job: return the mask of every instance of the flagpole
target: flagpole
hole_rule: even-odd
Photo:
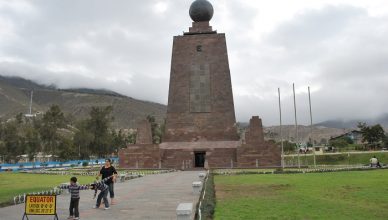
[[[280,88],[278,88],[279,105],[279,109],[280,123],[280,131],[281,147],[281,163],[283,170],[285,166],[284,161],[284,149],[283,142],[282,125],[282,118],[281,103]]]
[[[295,124],[295,133],[296,131],[295,135],[296,137],[295,141],[296,139],[296,144],[298,152],[298,168],[300,168],[300,152],[299,145],[298,140],[299,142],[298,131],[297,114],[296,108],[296,104],[295,89],[294,82],[293,84],[293,91],[294,107]]]
[[[316,167],[316,156],[315,152],[314,143],[312,136],[313,132],[313,128],[312,113],[311,101],[310,86],[308,86],[308,93],[309,101],[310,117],[310,137],[311,143],[313,150],[314,166],[315,169]]]

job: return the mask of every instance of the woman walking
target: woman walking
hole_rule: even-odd
[[[105,162],[105,164],[101,169],[99,173],[99,176],[102,176],[102,180],[103,179],[113,176],[113,178],[110,178],[105,182],[107,186],[108,184],[109,193],[111,200],[111,204],[114,205],[114,183],[116,179],[117,175],[117,172],[115,168],[111,165],[111,161],[110,159],[106,159]]]

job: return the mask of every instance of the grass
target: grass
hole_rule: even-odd
[[[41,174],[34,174],[12,173],[0,173],[0,206],[4,206],[9,204],[13,201],[13,197],[20,194],[36,192],[44,190],[50,190],[54,187],[60,184],[65,182],[69,182],[70,176],[53,175]],[[78,176],[78,183],[83,184],[91,183],[95,178],[91,176]]]
[[[381,163],[388,164],[388,152],[376,152],[372,153],[362,153],[350,154],[346,153],[338,154],[334,154],[316,155],[316,161],[317,165],[336,165],[369,164],[370,157],[376,156]],[[310,154],[305,156],[304,154],[300,154],[300,165],[313,165],[313,156]],[[298,160],[297,156],[291,157],[293,156],[285,156],[285,164],[290,165],[298,165]]]
[[[387,219],[388,213],[388,170],[375,170],[373,171],[361,171],[326,173],[294,174],[240,175],[230,176],[217,175],[214,177],[216,192],[216,199],[215,220],[242,219],[246,220],[255,219],[350,219],[354,220],[361,219]]]

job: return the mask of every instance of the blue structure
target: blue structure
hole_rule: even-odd
[[[91,165],[101,164],[101,165],[105,163],[105,158],[99,158],[101,159],[81,160],[73,160],[61,162],[53,162],[55,161],[47,162],[30,162],[26,163],[4,164],[0,164],[0,172],[5,171],[12,171],[16,172],[22,170],[42,169],[51,168],[63,168],[78,167],[82,167],[82,164],[86,162]],[[116,163],[118,163],[118,157],[109,158]]]

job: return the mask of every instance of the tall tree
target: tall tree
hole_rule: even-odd
[[[61,161],[65,160],[77,158],[78,154],[78,151],[72,140],[70,138],[64,137],[62,135],[61,140],[59,143],[59,157]]]
[[[43,115],[42,122],[40,129],[40,135],[44,144],[44,149],[42,150],[46,153],[50,153],[54,155],[56,154],[60,140],[60,137],[57,131],[60,128],[64,128],[66,127],[65,118],[63,113],[57,105],[52,105],[49,110]]]
[[[76,131],[74,135],[73,142],[74,146],[78,149],[78,156],[82,159],[89,159],[93,149],[89,149],[94,138],[94,134],[90,131],[88,129],[88,120],[83,120],[78,122],[76,126],[78,130]]]
[[[12,121],[7,123],[6,124],[3,131],[3,136],[2,134],[3,141],[4,155],[1,156],[3,156],[5,161],[10,162],[15,161],[17,160],[17,156],[23,153],[22,144],[21,146],[22,139],[19,135],[18,129],[16,121]]]
[[[87,130],[92,134],[92,140],[90,144],[89,149],[96,153],[100,157],[105,157],[108,153],[112,153],[110,147],[112,137],[109,131],[110,124],[113,120],[113,117],[110,115],[113,109],[112,106],[108,106],[104,108],[96,107],[92,107],[90,113],[90,117],[87,121],[86,126]]]
[[[358,125],[358,127],[360,130],[363,138],[362,140],[363,142],[367,142],[371,147],[375,147],[379,145],[385,138],[385,133],[383,127],[379,124],[377,124],[373,126],[369,126],[365,123],[361,123],[361,121]]]
[[[41,151],[41,142],[38,130],[32,125],[30,124],[26,124],[24,127],[23,131],[25,138],[24,148],[30,160],[33,160],[34,156],[39,152]]]

